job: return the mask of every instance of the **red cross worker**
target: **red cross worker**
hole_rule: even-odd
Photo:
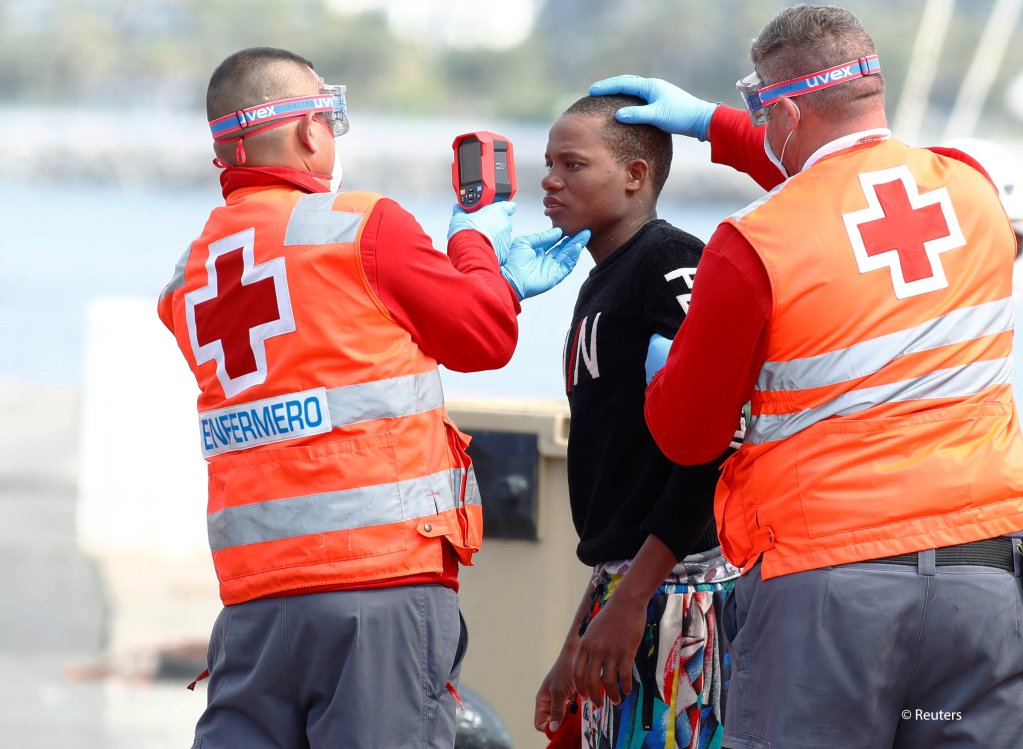
[[[465,372],[501,368],[514,352],[523,278],[532,294],[551,288],[571,270],[580,251],[538,256],[529,237],[512,239],[511,202],[454,215],[445,253],[437,251],[414,217],[396,202],[372,191],[331,191],[340,178],[335,140],[349,130],[346,86],[326,84],[306,58],[278,48],[249,48],[227,57],[213,73],[207,92],[207,112],[225,204],[214,208],[160,296],[157,309],[199,385],[197,443],[209,467],[207,530],[224,609],[211,634],[207,706],[196,727],[196,747],[342,747],[371,749],[409,745],[453,746],[458,675],[468,640],[457,602],[459,567],[471,563],[482,542],[482,506],[465,435],[447,417],[439,367]],[[503,275],[500,261],[524,257],[544,273]]]
[[[622,76],[595,83],[590,92],[638,94],[647,103],[618,110],[620,121],[650,124],[710,141],[712,160],[749,174],[769,193],[722,221],[701,255],[687,316],[646,392],[645,413],[652,435],[667,456],[683,464],[700,464],[721,453],[732,437],[740,407],[750,404],[744,443],[722,468],[713,507],[723,553],[743,570],[725,614],[733,671],[720,746],[814,746],[934,749],[964,745],[1023,746],[1023,640],[1019,635],[1023,522],[1023,438],[1012,392],[1013,344],[1012,267],[1018,244],[995,185],[971,158],[946,148],[911,148],[887,128],[883,55],[853,13],[835,6],[801,5],[786,8],[764,26],[749,50],[754,71],[736,84],[746,109],[709,104],[663,81]]]

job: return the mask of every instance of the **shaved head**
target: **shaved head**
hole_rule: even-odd
[[[313,67],[311,62],[300,56],[286,50],[266,47],[244,49],[227,57],[213,73],[209,83],[206,103],[208,120],[213,120],[235,112],[267,102],[317,93],[313,86],[310,71]]]

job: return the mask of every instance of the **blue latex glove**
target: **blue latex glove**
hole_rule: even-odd
[[[571,237],[563,238],[561,229],[553,228],[534,234],[521,236],[514,239],[504,260],[498,255],[502,275],[512,286],[520,300],[546,292],[562,281],[574,268],[582,250],[590,239],[591,232],[585,229]]]
[[[627,124],[650,124],[668,132],[699,138],[700,142],[706,140],[712,114],[718,105],[700,99],[661,79],[644,78],[633,75],[623,75],[598,81],[590,86],[589,93],[595,96],[621,93],[640,97],[648,101],[647,105],[620,108],[616,114],[616,119]]]
[[[472,213],[466,213],[458,204],[454,206],[448,230],[448,240],[460,230],[472,230],[483,234],[490,242],[497,254],[500,263],[507,255],[511,241],[512,227],[511,216],[518,206],[513,202],[503,201],[485,206]]]
[[[673,341],[658,334],[653,334],[650,339],[645,364],[647,385],[651,382],[656,373],[665,365],[668,354]]]

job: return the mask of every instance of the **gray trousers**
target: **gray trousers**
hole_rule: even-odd
[[[383,747],[407,747],[411,749],[451,749],[454,744],[456,703],[445,684],[455,684],[468,640],[454,590],[436,584],[368,590],[331,592],[258,600],[225,607],[213,627],[208,658],[210,672],[206,710],[198,721],[193,749],[376,749]]]
[[[725,635],[731,640],[732,673],[722,746],[734,749],[887,749],[936,749],[948,747],[1023,747],[1023,591],[1018,577],[1006,571],[980,566],[933,566],[933,552],[921,552],[918,568],[864,562],[787,575],[762,581],[758,564],[737,582],[724,616]]]

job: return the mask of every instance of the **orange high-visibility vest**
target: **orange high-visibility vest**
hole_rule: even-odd
[[[762,554],[763,577],[980,540],[1023,529],[1023,441],[1011,394],[1012,334],[1011,268],[1016,245],[994,189],[979,172],[957,161],[889,140],[860,144],[826,157],[728,220],[753,245],[769,274],[773,299],[765,361],[755,387],[745,445],[725,464],[715,500],[718,529],[726,556],[737,566],[748,567]]]
[[[213,211],[201,236],[195,240],[160,299],[160,315],[173,331],[201,389],[198,404],[202,451],[209,464],[208,533],[225,606],[285,591],[345,585],[441,571],[447,543],[467,565],[482,541],[482,511],[467,448],[468,440],[446,416],[438,366],[390,316],[373,291],[361,265],[358,240],[378,196],[370,193],[306,194],[293,188],[259,188],[233,190],[224,206]]]

